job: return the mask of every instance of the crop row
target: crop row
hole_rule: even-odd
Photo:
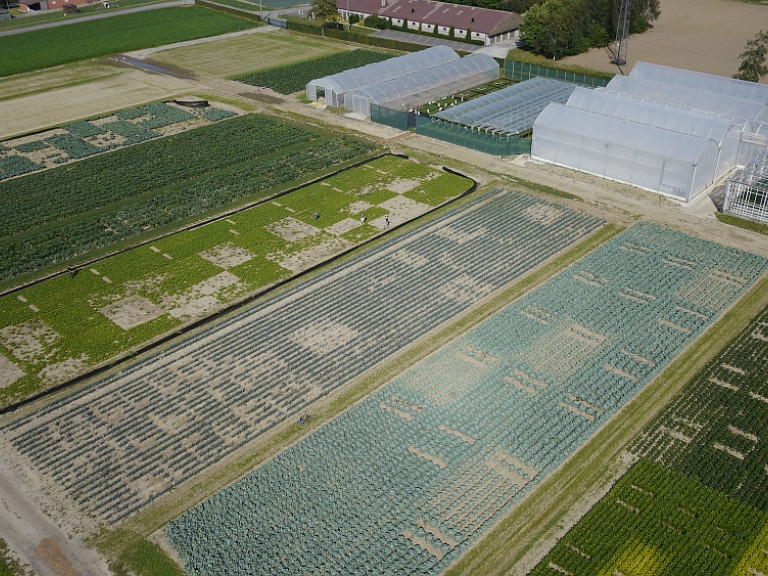
[[[455,198],[472,187],[472,180],[397,157],[385,156],[282,195],[278,201],[263,203],[198,228],[181,232],[119,254],[80,270],[73,279],[62,275],[0,298],[0,307],[3,311],[0,333],[17,366],[27,374],[1,391],[8,396],[19,396],[54,383],[45,375],[49,366],[84,358],[83,369],[168,331],[190,315],[184,312],[184,300],[199,298],[196,286],[204,287],[208,297],[222,307],[246,293],[255,292],[335,254],[386,229],[384,218],[387,213],[397,225],[428,210],[432,204],[420,204],[417,212],[412,204],[407,215],[397,212],[397,194],[385,188],[397,180],[401,171],[414,175],[413,164],[422,175],[415,182],[440,182],[444,190],[440,197],[450,192]],[[137,295],[160,316],[124,329],[97,311],[117,301],[129,302]],[[38,333],[43,325],[58,335],[54,343],[41,341],[38,355],[27,357],[10,334],[29,331],[32,325]],[[303,228],[304,235],[281,234],[280,228],[286,223]],[[219,253],[238,255],[239,261],[219,260],[206,255]],[[216,288],[217,279],[221,278],[224,269],[227,285]],[[371,219],[360,223],[362,206]],[[301,254],[318,254],[305,260]]]
[[[724,249],[651,224],[637,224],[413,368],[329,424],[166,527],[190,574],[205,574],[222,565],[233,575],[255,570],[265,574],[335,573],[395,573],[436,574],[442,571],[541,480],[562,463],[700,333],[706,323],[689,324],[684,336],[657,350],[649,348],[665,330],[658,318],[681,303],[679,296],[718,266],[739,270],[747,286],[768,268],[766,260]],[[443,281],[435,290],[443,305],[489,288],[475,282]],[[652,304],[625,306],[627,288],[639,284],[652,269],[658,282]],[[552,211],[531,205],[518,216],[548,222],[562,234],[568,230]],[[706,523],[707,537],[715,546],[727,539]],[[689,268],[658,265],[661,259],[685,258]],[[441,258],[470,267],[470,263],[443,250]],[[739,521],[741,517],[730,508],[724,517]],[[510,263],[524,255],[510,252]]]
[[[600,225],[594,218],[566,210],[558,222],[545,226],[525,218],[509,218],[528,208],[548,205],[524,195],[500,193],[479,198],[461,211],[451,211],[417,233],[411,232],[313,277],[311,284],[304,283],[243,311],[216,328],[129,367],[95,387],[49,407],[32,420],[20,420],[7,430],[17,447],[34,460],[41,469],[56,478],[85,507],[110,520],[120,519],[150,501],[150,493],[155,497],[193,475],[277,423],[292,418],[309,403],[380,362]],[[507,243],[509,236],[518,239],[527,252],[510,262]],[[435,296],[450,284],[475,288],[456,295]],[[115,448],[111,456],[95,452],[99,436]],[[73,461],[90,463],[74,472]],[[456,238],[446,236],[445,229],[454,230]]]
[[[245,116],[146,144],[95,157],[85,161],[14,180],[7,202],[0,210],[9,216],[3,231],[6,238],[0,242],[1,277],[6,278],[64,260],[73,256],[185,218],[189,218],[239,199],[259,193],[369,152],[371,146],[347,137],[337,138],[331,146],[319,134],[263,117]],[[208,153],[207,146],[228,151],[227,159],[222,161],[220,153]],[[261,128],[265,139],[254,138],[250,130]],[[18,218],[9,218],[13,209],[18,210]],[[55,180],[60,183],[54,189],[49,186]],[[318,140],[326,143],[314,150]]]
[[[611,490],[558,544],[538,565],[530,576],[560,576],[564,574],[577,574],[581,576],[596,576],[604,574],[646,574],[656,576],[675,576],[681,574],[695,574],[699,576],[720,576],[739,573],[735,568],[766,524],[767,515],[691,478],[642,458],[617,483]]]
[[[703,369],[688,383],[684,389],[635,441],[630,448],[633,453],[654,460],[755,507],[768,511],[768,476],[765,469],[768,458],[768,362],[768,308],[766,308]]]
[[[395,54],[376,51],[358,49],[350,51],[346,51],[271,69],[240,76],[235,80],[251,85],[268,87],[282,94],[290,94],[303,90],[310,81],[369,64],[382,61],[395,56]]]
[[[37,135],[37,139],[30,140],[26,136],[24,142],[14,145],[12,140],[0,149],[0,159],[9,169],[0,171],[0,180],[44,169],[52,164],[60,164],[72,159],[81,159],[99,153],[109,151],[161,136],[161,133],[154,130],[170,125],[188,121],[198,114],[210,122],[215,122],[233,116],[234,112],[214,107],[208,107],[194,114],[175,106],[162,102],[121,111],[109,117],[105,117],[71,123],[61,127],[66,133],[57,132],[53,134],[46,132]],[[44,162],[40,164],[36,163],[31,155],[42,150],[46,151]]]

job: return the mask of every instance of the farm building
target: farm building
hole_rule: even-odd
[[[428,49],[364,66],[312,81],[307,84],[307,98],[314,101],[324,97],[327,105],[343,108],[369,117],[371,103],[395,109],[407,109],[421,102],[438,97],[498,78],[499,66],[493,58],[484,54],[473,54],[460,58],[456,52],[445,46],[437,46]]]
[[[83,6],[96,3],[99,0],[19,0],[19,9],[25,12],[31,12],[53,10],[60,8],[63,10],[65,5]]]
[[[768,116],[768,86],[639,62],[629,76],[617,76],[603,89],[574,91],[566,104],[551,104],[535,121],[531,156],[537,159],[565,166],[647,189],[687,203],[736,166],[743,166],[762,150],[768,149],[768,135],[759,133]]]
[[[469,35],[471,40],[483,41],[485,45],[492,44],[519,37],[519,27],[522,17],[518,14],[504,11],[429,0],[337,0],[338,9],[344,20],[355,14],[363,19],[373,15],[389,20],[393,26],[416,32],[436,33],[449,38],[452,29],[455,38],[464,39]]]

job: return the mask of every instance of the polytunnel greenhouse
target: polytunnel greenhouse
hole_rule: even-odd
[[[647,82],[651,82],[717,94],[768,104],[768,85],[745,81],[692,71],[644,62],[637,62],[634,66],[630,74],[631,79]]]
[[[756,88],[747,82],[639,62],[629,76],[615,76],[604,89],[588,90],[580,88],[575,90],[565,105],[551,104],[540,114],[534,125],[531,156],[537,159],[584,171],[660,193],[687,203],[735,166],[742,166],[761,151],[768,150],[768,88]]]
[[[723,212],[768,224],[768,152],[764,152],[758,156],[743,169],[738,171],[733,177],[726,180],[723,204]]]
[[[323,94],[327,105],[335,107],[343,107],[346,93],[356,89],[437,67],[459,59],[459,55],[449,47],[441,45],[380,62],[370,64],[311,81],[307,84],[306,91],[307,98],[316,102]]]
[[[618,118],[664,130],[714,140],[718,147],[718,160],[714,177],[720,177],[732,167],[736,162],[744,122],[735,123],[731,119],[707,114],[699,111],[669,106],[661,102],[642,100],[633,102],[630,107],[620,94],[602,89],[589,89],[577,87],[567,102],[568,107],[579,109],[614,118]]]
[[[438,119],[497,134],[516,135],[531,129],[536,118],[547,105],[553,102],[565,103],[575,88],[573,84],[541,77],[536,77],[441,111],[434,115]]]
[[[422,102],[442,97],[499,78],[499,64],[488,54],[476,53],[425,69],[403,74],[399,76],[357,88],[346,93],[344,105],[347,110],[369,116],[371,103],[398,110],[409,109]]]
[[[718,159],[718,146],[714,140],[660,129],[558,104],[553,104],[546,107],[534,124],[531,156],[535,158],[664,194],[686,202],[712,182]]]

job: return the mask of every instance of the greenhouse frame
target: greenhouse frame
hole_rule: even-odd
[[[346,93],[344,105],[346,109],[369,117],[371,104],[383,105],[393,109],[408,110],[421,103],[449,95],[498,78],[500,69],[495,59],[486,54],[476,53],[432,67],[354,89]]]
[[[537,117],[546,106],[552,102],[565,103],[576,87],[572,84],[542,77],[536,77],[441,111],[434,115],[438,119],[501,135],[516,135],[531,129]]]
[[[726,213],[768,224],[768,152],[764,152],[758,156],[743,169],[738,171],[733,177],[726,180],[722,211]]]
[[[310,81],[306,87],[306,95],[309,100],[317,101],[320,96],[324,94],[326,104],[333,107],[343,107],[345,103],[345,95],[350,91],[426,70],[439,67],[453,61],[459,60],[459,55],[449,47],[441,45],[371,64]]]

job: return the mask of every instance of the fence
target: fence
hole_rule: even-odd
[[[556,68],[552,68],[544,66],[516,61],[506,60],[504,64],[504,76],[512,79],[521,81],[540,76],[589,87],[604,87],[610,80],[612,76],[596,76],[572,72]]]
[[[403,130],[415,129],[415,133],[497,156],[507,156],[521,154],[530,154],[532,140],[513,136],[503,136],[475,130],[462,126],[445,122],[425,116],[419,116],[409,112],[392,109],[372,103],[370,112],[371,121]]]

